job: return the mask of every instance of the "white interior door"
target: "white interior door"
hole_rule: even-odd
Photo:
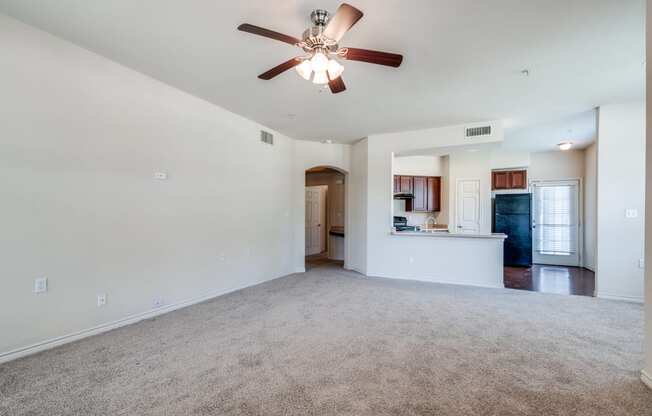
[[[457,232],[464,233],[480,233],[480,180],[472,179],[474,180],[457,180],[457,213],[456,218],[457,228]]]
[[[574,180],[566,181],[544,182],[536,182],[532,184],[533,202],[533,238],[533,262],[539,264],[574,266],[580,266],[580,249],[579,229],[580,225],[579,198],[579,181]]]
[[[305,255],[312,255],[320,253],[325,250],[325,198],[326,192],[324,186],[314,186],[310,187],[306,187],[305,202]]]

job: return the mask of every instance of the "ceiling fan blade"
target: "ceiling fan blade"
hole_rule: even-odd
[[[258,78],[265,80],[269,80],[290,69],[300,64],[302,62],[296,58],[293,58],[273,68],[258,76]]]
[[[301,41],[297,38],[267,29],[249,24],[244,23],[237,27],[238,30],[261,36],[269,38],[290,44],[295,45]]]
[[[398,67],[402,64],[403,57],[402,55],[378,51],[355,48],[346,48],[347,51],[343,58],[349,60],[359,61],[376,64],[394,67]]]
[[[346,90],[346,88],[341,76],[340,76],[335,79],[331,81],[329,76],[329,86],[332,93],[335,94],[342,92]]]
[[[341,39],[344,35],[363,15],[361,11],[350,5],[344,3],[339,6],[334,15],[329,21],[323,33],[324,36],[337,42]]]

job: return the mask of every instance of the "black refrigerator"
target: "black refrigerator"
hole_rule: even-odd
[[[504,246],[504,266],[521,266],[526,267],[532,265],[532,241],[531,194],[499,194],[495,196],[494,207],[494,232],[499,233],[503,233],[507,235]]]

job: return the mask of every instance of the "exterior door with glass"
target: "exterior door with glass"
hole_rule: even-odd
[[[580,184],[578,180],[566,180],[558,181],[533,182],[531,186],[533,197],[532,227],[533,249],[533,262],[537,264],[572,266],[581,266],[580,245]]]

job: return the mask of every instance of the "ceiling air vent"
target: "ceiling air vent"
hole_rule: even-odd
[[[264,143],[271,145],[273,145],[273,136],[271,133],[261,130],[261,141]]]
[[[478,126],[476,127],[472,127],[466,128],[465,134],[465,138],[474,138],[478,137],[491,136],[491,130],[492,132],[491,126]]]

